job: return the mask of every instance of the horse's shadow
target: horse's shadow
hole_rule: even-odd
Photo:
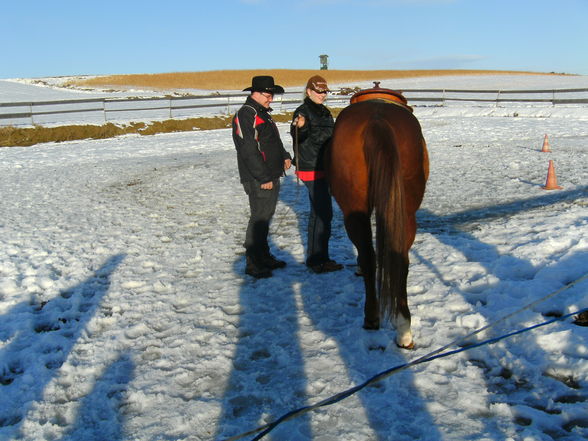
[[[325,381],[339,372],[338,376],[351,379],[349,387],[362,383],[376,374],[392,367],[406,362],[405,353],[394,345],[394,330],[384,328],[379,331],[367,331],[363,329],[363,306],[365,295],[363,279],[355,275],[357,254],[346,234],[341,211],[333,199],[333,211],[332,234],[330,242],[330,254],[333,259],[344,264],[345,268],[341,271],[322,274],[313,274],[307,271],[305,276],[301,278],[300,295],[303,302],[304,310],[312,322],[312,326],[323,334],[328,347],[335,340],[338,351],[328,350],[332,353],[339,352],[340,358],[329,360],[333,365],[332,370],[325,371],[328,377],[314,380]],[[414,385],[413,376],[408,370],[361,390],[354,399],[358,399],[363,409],[351,409],[351,414],[335,413],[339,417],[337,435],[344,434],[345,439],[359,439],[360,434],[345,431],[345,418],[355,418],[357,413],[365,413],[372,433],[365,439],[382,440],[427,440],[436,441],[442,438],[418,391]],[[291,208],[297,217],[300,234],[306,250],[306,234],[309,206],[307,190],[303,186],[301,193],[294,198],[290,192],[283,192],[282,201]],[[315,396],[311,401],[318,401]],[[390,346],[395,349],[386,350]]]
[[[473,305],[476,311],[486,316],[487,322],[491,323],[498,319],[487,305],[495,301],[494,296],[508,295],[513,309],[521,308],[531,301],[524,295],[509,294],[508,290],[518,290],[521,294],[530,288],[526,286],[545,268],[535,266],[529,261],[501,254],[496,245],[486,243],[475,237],[476,224],[487,222],[557,203],[570,203],[579,198],[585,197],[588,187],[583,187],[575,190],[547,194],[542,196],[493,206],[468,210],[443,216],[437,215],[426,209],[420,210],[417,217],[420,231],[432,234],[441,242],[460,251],[469,262],[477,262],[494,281],[489,287],[483,284],[461,289],[446,281],[434,263],[424,258],[413,250],[414,255],[446,284],[454,290],[459,290],[464,299]],[[560,397],[548,399],[535,389],[532,394],[528,389],[533,387],[532,377],[540,377],[545,381],[560,384],[549,389],[563,389],[565,403],[566,388],[561,385],[571,382],[568,377],[545,379],[551,375],[544,372],[524,372],[524,368],[517,372],[500,365],[500,355],[490,346],[483,351],[479,350],[468,354],[471,363],[479,367],[487,377],[487,386],[492,404],[503,403],[533,408],[535,415],[542,415],[546,419],[560,411],[553,405]],[[512,423],[514,427],[506,428],[487,418],[483,422],[487,429],[485,434],[501,441],[507,435],[503,431],[522,431],[534,421],[525,416],[517,416]],[[547,318],[564,314],[566,309],[565,301],[561,296],[536,306],[532,312],[527,312],[521,318],[529,318],[528,314],[539,312]],[[588,257],[588,253],[577,253],[554,265],[561,268],[576,268],[579,272]],[[538,344],[525,348],[526,353],[532,352],[534,363],[541,365],[548,364],[548,355]],[[492,330],[492,337],[521,327],[515,322],[507,322],[504,327]],[[550,430],[554,437],[565,437],[575,425]],[[585,427],[588,419],[576,423],[578,427]],[[567,284],[583,274],[577,273]],[[568,388],[568,392],[577,396],[577,392]],[[559,268],[547,269],[557,274]],[[525,342],[531,342],[533,338],[527,338]],[[538,295],[531,300],[536,300],[542,296]],[[588,400],[585,396],[577,399]]]
[[[241,311],[238,325],[239,335],[231,373],[222,402],[222,409],[214,439],[225,439],[259,427],[276,419],[289,411],[306,405],[306,380],[303,357],[298,336],[299,331],[296,301],[292,287],[292,281],[284,269],[274,270],[273,278],[256,280],[249,276],[243,276],[239,294]],[[293,440],[310,439],[310,428],[308,416],[302,416],[275,429],[271,435],[278,440]],[[234,263],[234,272],[241,275],[244,271],[244,257],[238,257]],[[294,260],[283,251],[278,255],[292,265]]]
[[[57,296],[48,301],[40,301],[34,298],[27,302],[21,302],[0,318],[0,339],[7,342],[0,351],[0,408],[3,412],[0,416],[0,433],[17,433],[34,402],[41,400],[46,386],[55,376],[68,357],[87,324],[94,315],[110,286],[110,277],[124,258],[124,255],[115,255],[109,259],[85,281],[78,285],[63,291]]]

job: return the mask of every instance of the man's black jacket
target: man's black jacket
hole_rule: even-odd
[[[270,109],[266,109],[249,96],[245,103],[233,117],[232,126],[233,139],[237,152],[239,174],[241,182],[257,181],[261,184],[278,179],[284,172],[284,161],[291,158],[290,154],[286,151],[280,138],[278,130],[269,113]]]

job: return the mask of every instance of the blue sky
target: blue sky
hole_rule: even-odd
[[[329,54],[329,69],[489,69],[588,74],[588,0],[206,0],[106,0],[88,2],[67,0],[42,1],[38,0],[20,1],[4,1],[0,9],[3,37],[0,78],[28,78],[61,75],[151,73],[232,69],[318,69],[320,54]]]

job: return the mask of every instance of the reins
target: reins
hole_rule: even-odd
[[[272,228],[271,234],[274,234],[278,232],[281,226],[283,221],[291,210],[292,205],[296,206],[297,202],[298,202],[299,192],[300,179],[297,173],[295,171],[296,177],[296,190],[295,199],[293,203],[294,204],[288,205],[287,210],[279,216],[279,220],[277,226]],[[296,124],[295,127],[294,142],[293,146],[295,158],[295,165],[297,172],[299,168],[298,141],[298,127]],[[286,175],[286,171],[284,171],[284,175]]]
[[[295,138],[293,148],[294,149],[295,161],[296,172],[299,170],[299,162],[298,141],[298,132],[299,128],[297,123],[296,122],[295,129]],[[297,181],[297,185],[299,185],[299,176],[297,172],[296,174]]]

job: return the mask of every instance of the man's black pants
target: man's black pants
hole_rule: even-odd
[[[269,228],[270,222],[275,212],[279,194],[280,184],[280,180],[274,180],[272,190],[262,190],[258,181],[244,182],[243,187],[249,199],[250,211],[250,218],[248,224],[244,245],[247,256],[252,258],[257,261],[261,258],[270,254],[268,240]]]

